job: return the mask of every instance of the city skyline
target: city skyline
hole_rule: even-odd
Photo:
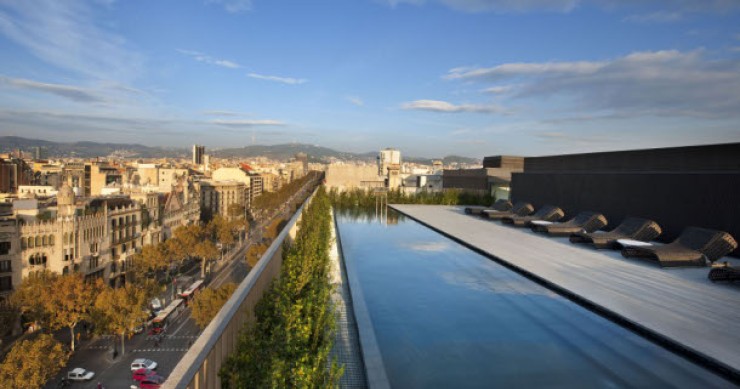
[[[537,155],[740,141],[740,5],[730,1],[651,1],[625,5],[614,2],[575,0],[513,2],[490,0],[373,0],[354,2],[302,2],[225,0],[131,3],[102,0],[89,2],[0,2],[0,134],[67,142],[84,140],[185,147],[197,142],[211,149],[255,144],[306,143],[359,153],[394,145],[409,155],[460,155],[476,157],[498,154]]]

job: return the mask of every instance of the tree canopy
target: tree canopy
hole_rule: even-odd
[[[65,366],[69,358],[69,354],[62,344],[54,339],[50,334],[40,334],[36,339],[19,341],[15,344],[0,365],[0,380],[4,387],[20,389],[34,389],[41,388]]]
[[[69,327],[71,335],[70,346],[73,352],[75,348],[75,334],[74,330],[78,323],[91,320],[95,297],[103,287],[102,280],[87,282],[82,274],[76,273],[61,275],[47,271],[24,279],[14,299],[30,317],[40,322],[51,331]]]
[[[196,294],[191,304],[192,308],[192,317],[200,328],[204,329],[216,315],[237,288],[237,284],[233,283],[227,283],[216,289],[213,289],[209,287]]]
[[[124,344],[125,336],[132,333],[133,329],[148,318],[147,305],[147,294],[145,290],[128,284],[123,287],[115,288],[106,287],[98,294],[94,304],[96,309],[95,322],[102,330],[116,333],[121,335],[121,355],[125,352]]]

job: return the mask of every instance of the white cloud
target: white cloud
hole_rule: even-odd
[[[495,87],[490,87],[483,90],[483,92],[493,94],[504,94],[508,93],[513,89],[512,86],[493,86]]]
[[[250,11],[252,7],[252,0],[206,0],[206,4],[216,4],[222,6],[227,12],[232,13],[238,13]]]
[[[103,102],[104,100],[101,96],[90,90],[82,87],[59,84],[46,83],[25,79],[0,76],[0,86],[7,86],[15,88],[35,91],[55,95],[78,102],[88,103]]]
[[[213,65],[234,69],[237,69],[242,67],[241,65],[235,62],[229,60],[214,58],[206,54],[196,51],[187,50],[181,49],[176,49],[180,53],[191,57],[197,61]]]
[[[464,12],[496,12],[500,13],[519,12],[543,12],[541,11],[568,13],[580,5],[593,5],[608,9],[620,7],[628,7],[637,3],[641,6],[667,9],[666,12],[679,11],[695,12],[699,11],[704,12],[708,11],[719,12],[740,8],[740,2],[733,0],[674,0],[670,1],[660,0],[645,0],[635,1],[613,0],[384,0],[393,8],[401,4],[409,4],[419,6],[429,3],[439,3],[452,9]]]
[[[707,59],[702,51],[682,52],[674,50],[649,52],[637,52],[607,61],[599,61],[502,64],[492,68],[466,69],[452,69],[446,78],[483,82],[509,80],[516,80],[519,86],[513,97],[536,99],[552,97],[569,98],[575,109],[617,112],[623,115],[642,115],[712,117],[740,117],[740,59]]]
[[[523,76],[530,76],[548,74],[586,74],[593,73],[605,65],[604,63],[582,61],[580,62],[558,62],[536,63],[508,63],[489,68],[477,68],[463,67],[451,69],[445,77],[447,79],[479,79],[484,78],[490,80],[497,80]]]
[[[44,61],[64,69],[100,79],[130,80],[138,76],[143,66],[143,57],[129,47],[124,38],[103,28],[107,7],[76,0],[61,1],[53,0],[41,0],[37,1],[0,1],[0,32],[11,40],[27,49],[30,53]]]
[[[364,102],[361,98],[354,96],[348,96],[347,95],[346,100],[353,104],[357,106],[364,106]]]
[[[405,110],[417,110],[447,113],[459,113],[466,112],[479,113],[502,114],[508,113],[507,110],[497,105],[461,104],[458,105],[443,101],[435,100],[415,100],[417,101],[406,102],[401,105],[401,108]]]
[[[668,23],[675,22],[679,21],[683,19],[682,13],[674,11],[658,11],[653,13],[643,14],[637,14],[628,16],[624,20],[629,22],[642,23]]]
[[[292,85],[296,85],[305,83],[309,80],[304,79],[300,79],[287,77],[283,77],[271,75],[265,75],[254,73],[247,74],[248,77],[258,79],[270,81],[286,84]]]
[[[496,12],[522,12],[543,10],[561,12],[567,12],[573,9],[579,2],[579,0],[388,0],[389,4],[394,7],[404,3],[416,5],[422,5],[428,2],[437,2],[453,9],[465,12],[485,12],[489,11]]]
[[[216,119],[209,121],[209,123],[223,126],[240,127],[270,126],[282,126],[286,123],[277,120],[267,119],[237,119],[233,120],[221,119]]]

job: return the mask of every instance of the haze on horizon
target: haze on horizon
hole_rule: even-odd
[[[537,155],[740,141],[740,2],[729,0],[647,0],[633,3],[610,0],[359,0],[355,1],[211,0],[125,2],[113,0],[0,0],[0,134],[67,142],[90,141],[184,147],[197,142],[211,148],[299,142],[359,153],[393,146],[410,155],[460,155],[478,157],[495,154]]]

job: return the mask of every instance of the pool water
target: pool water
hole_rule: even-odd
[[[685,387],[689,388],[734,387],[731,383],[669,351],[564,298],[483,256],[390,209],[387,223],[361,214],[337,213],[337,222],[344,257],[360,284],[390,384],[395,388],[512,388],[545,387],[556,388]]]

